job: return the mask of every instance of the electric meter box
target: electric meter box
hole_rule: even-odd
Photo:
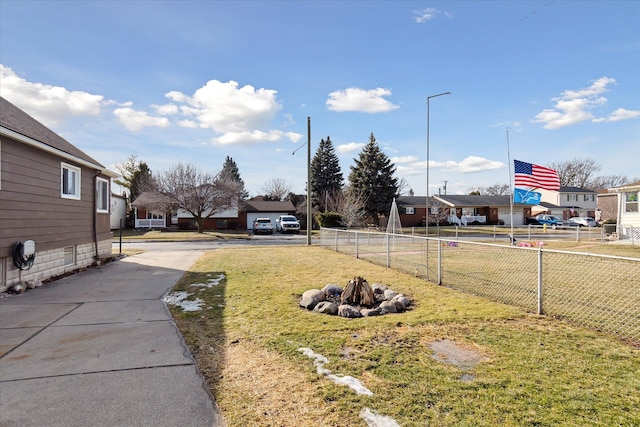
[[[22,255],[23,257],[30,256],[35,254],[35,242],[32,240],[28,240],[23,243],[22,248]]]

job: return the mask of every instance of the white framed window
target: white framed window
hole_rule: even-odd
[[[147,219],[164,219],[164,214],[162,213],[147,211]]]
[[[475,216],[475,208],[462,208],[462,216]]]
[[[61,163],[61,197],[66,198],[79,200],[81,195],[80,191],[81,173],[81,169],[75,166],[65,163]]]
[[[577,201],[577,194],[567,194],[567,201]]]
[[[106,179],[100,178],[96,178],[96,202],[97,212],[109,213],[109,183]]]
[[[628,192],[624,193],[624,200],[625,204],[624,211],[627,212],[639,212],[639,205],[638,198],[639,192]]]
[[[584,201],[595,201],[595,195],[593,194],[585,194],[584,197]]]
[[[412,215],[416,212],[414,212],[414,207],[406,207],[405,210],[405,214]]]
[[[75,246],[68,246],[63,248],[64,258],[64,266],[73,265],[76,263],[76,259],[75,261],[76,255]]]

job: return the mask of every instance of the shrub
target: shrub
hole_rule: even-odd
[[[340,227],[342,224],[342,217],[339,213],[335,212],[322,212],[316,214],[316,220],[321,227]]]

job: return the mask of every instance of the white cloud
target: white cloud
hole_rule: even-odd
[[[414,163],[419,159],[415,156],[401,156],[399,157],[392,157],[390,158],[391,162],[395,164],[404,163]]]
[[[329,98],[326,102],[326,106],[330,110],[341,112],[348,111],[357,111],[369,113],[377,113],[391,111],[400,108],[383,98],[391,95],[391,91],[383,88],[378,88],[370,90],[366,90],[358,88],[349,88],[345,90],[335,91],[329,94]]]
[[[188,101],[188,96],[185,95],[177,91],[171,91],[167,93],[166,92],[165,96],[173,101],[180,103],[184,103]]]
[[[442,11],[438,9],[434,8],[424,8],[426,9],[414,10],[413,13],[413,19],[418,23],[424,23],[431,20],[435,19],[437,15],[442,14],[446,17],[450,19],[454,18],[453,14],[447,11]]]
[[[615,79],[607,77],[601,77],[593,82],[591,86],[587,88],[576,90],[578,91],[568,90],[563,91],[561,99],[572,99],[589,97],[601,94],[607,92],[607,85],[616,83]]]
[[[367,144],[363,143],[349,142],[351,143],[345,144],[337,145],[336,150],[339,153],[350,153],[361,149]]]
[[[256,89],[248,84],[240,88],[236,81],[222,82],[215,80],[210,80],[191,96],[175,91],[168,92],[165,96],[176,103],[181,113],[190,119],[179,122],[181,126],[205,128],[211,129],[220,134],[213,139],[215,143],[223,145],[238,144],[249,144],[265,142],[276,142],[285,138],[295,141],[299,140],[303,135],[295,133],[289,133],[279,130],[268,130],[269,124],[282,107],[276,98],[277,91],[269,89]]]
[[[430,160],[429,165],[430,169],[438,169],[460,173],[472,173],[504,168],[506,166],[503,162],[490,160],[482,157],[474,156],[469,156],[461,161],[453,161],[453,160],[441,162]],[[400,174],[407,175],[416,175],[425,173],[426,165],[426,161],[410,161],[415,158],[411,156],[407,157],[393,158],[403,160],[402,162],[393,161],[397,163],[397,170]]]
[[[197,128],[198,126],[198,125],[195,121],[191,120],[181,120],[177,122],[180,127],[189,128]]]
[[[260,128],[268,124],[281,107],[276,98],[277,91],[266,89],[256,89],[249,85],[240,87],[236,81],[222,82],[215,80],[210,80],[190,97],[172,91],[167,96],[174,101],[186,103],[190,108],[182,110],[195,115],[201,127],[210,128],[220,133],[235,132],[245,132]]]
[[[419,163],[407,164],[400,164],[396,165],[396,169],[397,173],[401,176],[409,176],[416,175],[425,174],[425,162],[417,162]]]
[[[619,108],[611,113],[609,117],[597,120],[598,121],[607,121],[612,122],[625,120],[640,117],[640,111],[636,110],[628,110],[623,108]]]
[[[63,87],[29,82],[15,74],[11,68],[0,65],[0,95],[40,121],[47,126],[54,126],[72,116],[99,116],[101,105],[105,103],[103,96],[80,91],[70,91]]]
[[[179,108],[174,104],[164,104],[162,105],[152,105],[152,106],[156,111],[158,114],[163,115],[174,115],[178,113],[179,112]]]
[[[432,166],[430,161],[430,167],[438,167],[447,170],[463,173],[471,173],[484,171],[504,168],[506,165],[502,162],[489,160],[485,158],[476,156],[469,156],[459,162],[451,161],[440,163],[435,162],[435,165]]]
[[[302,136],[301,134],[290,132],[285,132],[278,130],[263,131],[257,130],[252,131],[234,132],[229,132],[219,137],[214,138],[214,143],[221,145],[256,144],[254,143],[271,142],[278,142],[285,138],[289,139],[292,142],[298,142]]]
[[[127,129],[135,132],[140,130],[144,127],[154,127],[165,128],[169,126],[169,122],[167,118],[163,117],[153,117],[142,111],[138,111],[128,106],[116,108],[113,113],[121,124]]]
[[[536,115],[536,118],[531,122],[538,123],[543,123],[545,129],[556,129],[586,121],[599,122],[627,120],[640,116],[640,111],[627,110],[623,108],[618,108],[607,117],[596,118],[590,111],[607,103],[607,98],[600,95],[608,91],[608,86],[617,83],[615,79],[607,77],[601,77],[593,82],[589,87],[577,90],[566,90],[562,92],[561,97],[552,99],[557,102],[554,107],[550,109],[546,109]]]

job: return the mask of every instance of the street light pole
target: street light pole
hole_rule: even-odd
[[[308,117],[307,128],[307,202],[306,206],[307,210],[307,245],[310,246],[311,244],[311,230],[313,221],[311,214],[311,124],[310,117]]]
[[[430,214],[429,191],[429,180],[430,144],[430,102],[431,98],[439,97],[445,95],[450,95],[452,92],[445,92],[427,97],[427,131],[426,154],[426,213],[425,217],[426,233],[427,240],[426,241],[427,256],[426,265],[426,275],[427,281],[429,278],[429,267],[428,261],[429,255],[428,250],[429,242],[428,238],[429,232],[429,218]]]

